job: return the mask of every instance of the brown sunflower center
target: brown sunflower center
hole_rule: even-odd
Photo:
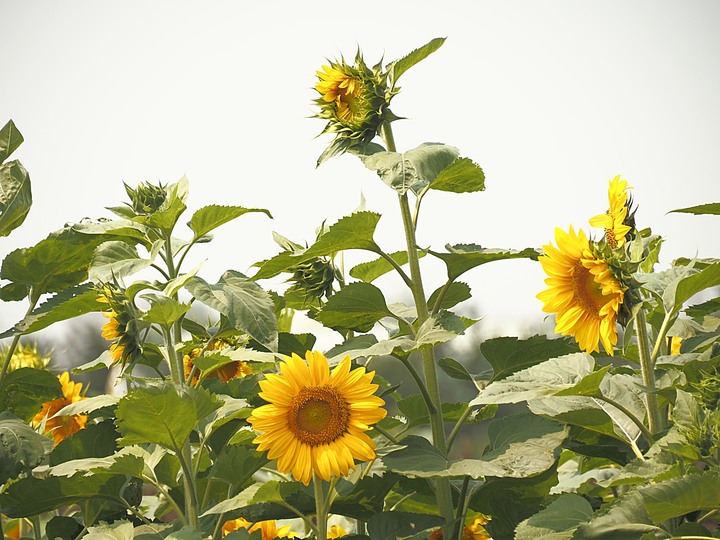
[[[598,317],[602,305],[604,304],[602,292],[598,284],[594,281],[594,277],[584,265],[579,260],[575,267],[572,280],[574,296],[578,304],[588,313]]]
[[[338,438],[346,432],[349,421],[349,406],[335,388],[326,385],[321,387],[305,387],[294,397],[290,406],[288,417],[288,427],[298,439],[307,444],[314,446],[330,443]]]

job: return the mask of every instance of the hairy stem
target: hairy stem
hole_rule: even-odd
[[[635,326],[638,343],[639,358],[641,367],[641,372],[644,386],[648,389],[645,396],[648,419],[649,431],[653,434],[658,433],[663,427],[659,406],[656,393],[654,392],[656,388],[655,384],[654,363],[649,351],[649,339],[647,331],[647,325],[644,311],[640,309],[635,316]]]

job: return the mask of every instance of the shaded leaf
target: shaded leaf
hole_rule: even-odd
[[[98,246],[93,256],[89,269],[89,278],[96,282],[111,282],[136,273],[151,265],[157,252],[156,248],[148,259],[141,258],[135,246],[122,241],[109,241]]]
[[[437,311],[441,309],[448,309],[462,302],[471,298],[471,291],[468,284],[461,282],[452,282],[448,287],[443,294],[442,301],[437,307],[435,306],[444,287],[438,288],[433,292],[428,300],[428,305],[433,311]]]
[[[60,442],[51,452],[49,458],[50,467],[70,460],[110,456],[117,450],[116,440],[119,436],[113,421],[109,419],[96,424],[88,424],[86,428],[82,429],[72,436]]]
[[[17,128],[12,119],[10,119],[0,130],[0,163],[3,163],[20,145],[24,140],[23,136]]]
[[[379,513],[371,517],[367,523],[367,528],[370,538],[374,540],[395,540],[410,537],[431,529],[439,528],[445,523],[441,517],[424,514],[418,514],[406,512],[388,511]]]
[[[356,282],[348,285],[330,297],[322,309],[312,316],[326,327],[337,329],[349,329],[367,333],[382,317],[393,316],[386,304],[382,291],[370,283]]]
[[[572,353],[577,351],[577,345],[566,340],[556,339],[551,340],[544,336],[537,335],[523,340],[513,337],[502,337],[486,340],[479,346],[483,355],[493,368],[494,374],[492,379],[497,380],[502,379],[517,371],[539,364],[549,359]]]
[[[382,257],[369,262],[358,264],[349,271],[350,276],[365,282],[370,283],[379,277],[393,270],[393,266],[384,258]],[[398,251],[388,255],[400,266],[407,264],[408,260],[407,251]],[[419,256],[422,257],[426,254],[420,251]]]
[[[672,518],[679,517],[697,510],[705,509],[720,508],[720,471],[714,470],[695,474],[690,474],[680,478],[675,478],[654,484],[641,489],[640,492],[649,516],[652,520],[659,523]]]
[[[446,357],[439,360],[437,365],[450,377],[454,379],[473,381],[473,377],[461,363],[451,358]]]
[[[47,438],[37,433],[28,424],[4,410],[0,415],[0,484],[5,484],[8,480],[17,478],[20,474],[29,472],[41,463],[47,450],[52,447],[52,442]]]
[[[445,246],[449,253],[441,253],[430,250],[429,253],[441,259],[446,263],[448,278],[452,282],[465,272],[480,265],[496,261],[509,259],[528,258],[536,261],[540,255],[539,251],[533,248],[527,248],[521,251],[492,248],[484,248],[475,244],[465,244],[449,245]]]
[[[64,396],[57,376],[44,369],[26,368],[20,368],[6,374],[0,385],[0,410],[10,412],[28,423],[41,408],[42,404]]]
[[[564,540],[572,538],[573,532],[581,522],[587,521],[593,513],[592,507],[588,501],[579,495],[567,493],[560,496],[544,509],[526,520],[520,523],[516,529],[515,540]]]

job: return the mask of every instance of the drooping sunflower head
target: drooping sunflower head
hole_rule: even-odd
[[[280,374],[269,374],[260,383],[261,391],[258,395],[269,403],[254,410],[248,420],[256,431],[262,432],[253,441],[261,452],[267,450],[269,459],[277,459],[277,469],[285,474],[291,472],[294,478],[308,485],[314,473],[327,482],[331,476],[346,476],[350,470],[355,468],[355,460],[369,461],[375,458],[375,444],[366,433],[372,425],[385,417],[384,400],[374,395],[379,385],[371,383],[375,372],[366,373],[363,367],[352,369],[349,355],[331,370],[323,353],[307,351],[305,360],[294,354],[280,363]]]
[[[135,361],[142,353],[142,347],[140,341],[138,321],[133,304],[119,288],[109,284],[99,285],[97,302],[108,307],[100,313],[109,320],[101,327],[102,337],[111,342],[109,352],[114,364],[126,365]]]
[[[293,282],[287,293],[297,292],[306,300],[312,300],[331,297],[333,290],[333,285],[336,279],[336,270],[334,264],[329,259],[317,257],[288,268],[292,275],[289,281]]]
[[[591,247],[590,242],[582,230],[576,234],[571,225],[569,232],[556,228],[556,237],[557,247],[550,245],[543,246],[544,254],[539,259],[545,272],[548,276],[545,281],[548,288],[536,296],[544,303],[543,311],[556,314],[556,333],[573,336],[581,348],[589,353],[598,350],[601,342],[607,354],[612,355],[618,339],[616,325],[617,319],[624,297],[625,288],[614,276],[609,265],[604,260],[597,258]]]
[[[38,369],[45,369],[50,361],[50,354],[41,354],[35,343],[24,343],[20,342],[17,345],[10,359],[8,366],[8,372],[27,367]],[[0,358],[5,358],[7,355],[7,348],[0,347]]]
[[[590,219],[591,226],[605,229],[605,238],[609,246],[613,249],[620,247],[635,236],[635,221],[634,217],[636,209],[633,207],[631,195],[627,191],[632,187],[618,175],[609,182],[608,197],[609,207],[605,214],[597,215]]]
[[[86,399],[82,394],[82,383],[77,383],[70,380],[68,371],[58,376],[62,389],[63,397],[52,400],[43,404],[41,410],[36,414],[32,420],[32,424],[36,426],[44,425],[44,432],[51,434],[56,445],[73,434],[86,427],[88,416],[82,414],[55,416],[61,409],[68,405]]]
[[[370,142],[376,135],[381,124],[385,121],[390,121],[395,118],[389,110],[389,102],[394,93],[389,91],[387,85],[387,75],[382,73],[378,67],[370,69],[365,63],[359,51],[353,65],[347,64],[343,58],[339,62],[331,61],[329,65],[323,65],[322,70],[316,71],[318,79],[314,89],[321,95],[315,101],[321,110],[314,116],[328,121],[322,133],[335,133],[336,138],[318,160],[318,165],[330,157]]]

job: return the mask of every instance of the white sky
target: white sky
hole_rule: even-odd
[[[376,239],[388,252],[403,248],[395,195],[354,157],[342,155],[315,170],[315,159],[331,139],[314,137],[324,126],[313,115],[315,72],[327,58],[352,58],[359,44],[370,66],[383,54],[389,62],[438,36],[448,37],[444,47],[404,75],[392,111],[409,119],[393,124],[399,151],[430,141],[449,143],[484,167],[487,191],[471,195],[431,193],[423,204],[418,243],[440,251],[447,242],[509,248],[539,247],[552,239],[555,226],[588,228],[587,219],[605,210],[607,182],[618,173],[629,180],[639,207],[637,223],[667,237],[662,261],[681,256],[718,256],[718,217],[665,213],[676,208],[720,200],[720,1],[551,1],[368,1],[351,3],[126,1],[0,2],[0,31],[4,42],[0,83],[0,125],[13,118],[26,140],[13,157],[22,161],[32,178],[34,205],[24,225],[0,242],[0,258],[16,248],[32,245],[66,222],[109,215],[104,209],[125,199],[122,181],[134,186],[140,180],[172,182],[187,174],[191,184],[190,211],[212,202],[270,209],[275,219],[250,214],[219,230],[215,242],[195,259],[209,258],[201,274],[211,282],[229,267],[251,274],[250,264],[278,253],[271,237],[273,229],[297,242],[313,242],[315,228],[324,220],[333,223],[356,208],[363,192],[369,209],[383,213]],[[535,294],[544,288],[541,265],[527,261],[504,261],[465,274],[475,296],[462,306],[466,314],[485,317],[479,326],[485,334],[523,333],[523,327],[544,318]],[[0,322],[4,330],[18,319],[26,305],[2,304]],[[441,283],[440,266],[425,260],[427,294]],[[405,296],[391,281],[381,281],[390,303]],[[367,259],[353,253],[351,263]]]

